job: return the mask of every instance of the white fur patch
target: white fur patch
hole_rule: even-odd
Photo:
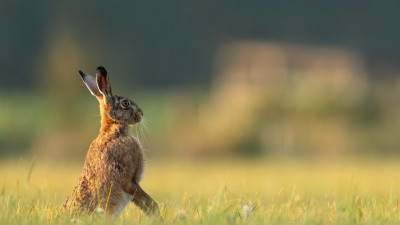
[[[125,192],[123,192],[122,195],[122,199],[120,204],[114,215],[116,219],[118,216],[119,218],[119,216],[122,212],[123,210],[133,198],[133,195],[129,194]]]

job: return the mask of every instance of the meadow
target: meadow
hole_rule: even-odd
[[[101,212],[72,219],[68,216],[58,214],[58,209],[69,194],[80,174],[81,164],[64,162],[20,159],[3,161],[0,165],[1,182],[0,207],[0,224],[111,224],[196,224],[400,224],[399,206],[400,188],[400,167],[395,159],[375,161],[370,159],[360,160],[329,160],[325,159],[315,160],[258,160],[248,161],[233,159],[210,161],[188,159],[174,160],[148,160],[142,187],[160,204],[162,221],[158,218],[147,217],[133,204],[129,205],[118,219],[105,218]]]
[[[349,4],[345,1],[326,2],[321,1],[285,3],[265,1],[247,2],[217,1],[185,1],[166,4],[161,1],[134,1],[114,4],[110,1],[89,1],[76,3],[69,1],[53,3],[48,2],[12,1],[0,5],[2,27],[0,61],[2,72],[0,76],[0,225],[43,224],[49,225],[122,224],[250,224],[400,224],[399,204],[400,192],[400,33],[397,28],[399,1]],[[138,138],[145,152],[147,166],[141,186],[160,204],[161,217],[148,217],[133,204],[129,205],[119,218],[108,218],[100,208],[91,214],[73,218],[58,211],[78,181],[88,147],[98,134],[100,126],[99,104],[82,81],[78,69],[95,76],[97,66],[107,67],[113,94],[131,98],[144,112],[142,123],[132,126],[132,134]]]
[[[400,224],[398,201],[400,194],[400,160],[397,155],[400,144],[397,133],[400,127],[399,79],[377,82],[369,89],[365,87],[357,88],[358,79],[340,82],[332,86],[335,76],[317,77],[304,77],[300,79],[276,80],[269,78],[259,85],[224,81],[210,90],[142,90],[126,89],[122,95],[131,96],[144,111],[146,121],[132,128],[132,133],[139,138],[146,152],[147,167],[142,184],[143,189],[159,203],[162,219],[148,217],[131,203],[117,219],[105,218],[101,211],[75,218],[59,214],[59,209],[77,182],[89,144],[98,135],[99,123],[98,103],[88,92],[77,77],[64,91],[49,90],[41,92],[1,92],[0,99],[2,106],[0,114],[0,224],[223,224]]]

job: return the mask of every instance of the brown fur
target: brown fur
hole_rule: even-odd
[[[82,173],[77,184],[63,206],[63,210],[74,214],[78,214],[82,212],[87,212],[91,213],[95,208],[100,207],[107,210],[104,212],[108,215],[113,215],[119,208],[123,202],[124,192],[133,195],[133,202],[148,214],[159,214],[159,210],[156,202],[147,194],[143,191],[139,185],[142,175],[144,167],[144,158],[143,151],[139,143],[130,133],[130,124],[136,123],[141,120],[142,111],[135,103],[129,100],[132,108],[126,109],[121,106],[121,102],[128,99],[112,95],[111,88],[106,75],[103,71],[98,69],[97,80],[101,95],[95,95],[98,99],[100,103],[101,119],[101,126],[100,133],[90,146],[87,154]],[[84,77],[89,75],[80,73],[89,89],[96,87],[90,85]],[[98,93],[97,90],[91,90],[92,93]],[[108,87],[109,90],[104,90]]]

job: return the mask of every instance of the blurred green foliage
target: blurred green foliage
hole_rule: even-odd
[[[204,117],[201,112],[214,109],[209,104],[215,96],[204,90],[152,91],[137,90],[132,98],[144,110],[145,120],[143,124],[133,126],[132,131],[140,140],[148,154],[164,157],[185,156],[245,156],[328,157],[357,155],[362,156],[389,156],[398,155],[400,142],[397,136],[400,125],[400,80],[394,80],[378,82],[365,93],[354,93],[354,89],[334,93],[324,88],[316,90],[311,89],[307,83],[289,83],[278,86],[272,95],[266,95],[265,100],[261,107],[249,109],[253,115],[245,119],[247,124],[238,135],[228,135],[236,129],[235,125],[226,132],[212,134],[212,138],[206,133],[208,129],[202,121],[217,118],[213,124],[218,127],[223,126],[218,124],[218,111],[211,111]],[[9,156],[25,154],[38,154],[44,157],[62,157],[83,159],[90,142],[96,137],[100,124],[99,110],[97,100],[88,93],[82,83],[81,90],[73,98],[67,94],[51,95],[45,92],[17,92],[1,94],[2,109],[0,113],[0,155]],[[354,99],[352,95],[361,96]]]
[[[377,3],[373,2],[350,2],[343,0],[331,2],[311,1],[305,2],[254,1],[180,1],[166,3],[160,1],[124,2],[96,1],[90,0],[83,2],[64,2],[42,1],[38,2],[6,1],[0,2],[0,26],[5,30],[0,37],[1,48],[0,55],[0,66],[2,70],[0,81],[0,88],[26,87],[24,88],[41,87],[43,80],[38,79],[48,72],[47,59],[56,58],[54,52],[60,51],[61,62],[71,67],[63,69],[74,72],[78,69],[92,69],[99,65],[111,68],[118,74],[124,74],[123,81],[149,87],[180,87],[196,83],[207,85],[212,77],[213,57],[217,49],[225,42],[240,39],[282,41],[288,43],[311,44],[346,47],[357,50],[367,55],[372,76],[382,76],[374,69],[381,64],[388,64],[395,68],[399,69],[400,33],[397,28],[400,17],[397,10],[400,5],[399,1],[391,0]],[[59,48],[57,44],[67,45],[69,48]],[[61,71],[50,71],[57,74]]]
[[[0,3],[0,26],[7,30],[1,36],[0,66],[3,70],[0,79],[0,155],[38,154],[50,157],[83,158],[90,143],[96,136],[100,121],[96,99],[92,98],[80,81],[76,70],[81,69],[92,75],[96,66],[103,65],[109,70],[114,90],[119,94],[132,97],[144,110],[147,123],[131,128],[151,154],[162,156],[182,155],[207,157],[218,156],[305,156],[390,155],[399,154],[400,141],[396,138],[400,124],[399,113],[400,33],[397,28],[399,1],[389,1],[373,4],[369,2],[352,3],[342,0],[329,3],[317,1],[292,3],[278,2],[233,2],[225,0],[164,3],[155,1],[137,2],[123,2],[95,1],[57,3],[49,1],[37,3],[16,1]]]

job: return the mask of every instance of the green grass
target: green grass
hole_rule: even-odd
[[[226,160],[219,162],[166,161],[150,160],[142,186],[160,205],[163,222],[159,219],[147,217],[131,203],[113,224],[320,224],[400,224],[399,206],[400,188],[400,166],[395,162],[356,162],[352,161],[342,162],[286,162],[258,161],[246,162],[234,160]],[[69,216],[58,215],[58,209],[72,189],[79,175],[80,165],[65,163],[54,163],[37,161],[17,162],[9,161],[1,163],[0,224],[110,224],[110,218],[104,218],[101,213],[79,217],[74,223]]]

